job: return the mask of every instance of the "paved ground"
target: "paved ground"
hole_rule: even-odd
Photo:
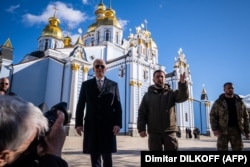
[[[118,152],[113,155],[113,167],[140,167],[140,151],[147,151],[147,138],[136,137],[126,136],[117,136],[118,144]],[[69,167],[91,167],[89,156],[90,155],[82,154],[82,143],[83,139],[79,136],[67,136],[64,146],[62,155],[64,159],[69,163]],[[194,139],[190,139],[180,138],[178,139],[179,143],[179,151],[216,151],[216,138],[214,137],[201,136],[200,140]],[[244,144],[245,148],[244,151],[250,151],[250,140],[244,140]]]

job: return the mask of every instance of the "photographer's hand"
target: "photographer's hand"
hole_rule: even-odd
[[[49,133],[44,137],[45,145],[45,147],[39,146],[38,147],[38,154],[41,156],[47,154],[51,154],[56,156],[61,157],[62,148],[64,144],[66,137],[66,133],[63,126],[64,120],[64,113],[58,110],[57,112],[57,116],[58,116],[55,122],[51,128]]]

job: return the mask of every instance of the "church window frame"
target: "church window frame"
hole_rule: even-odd
[[[45,45],[44,50],[47,50],[48,48],[49,43],[48,39],[45,39]]]
[[[107,30],[105,32],[105,41],[110,41],[110,32],[111,31]]]
[[[97,34],[97,46],[100,42],[100,31],[98,31]]]
[[[94,38],[92,36],[91,41],[91,46],[94,46]]]
[[[116,42],[118,45],[119,41],[119,32],[116,32]]]

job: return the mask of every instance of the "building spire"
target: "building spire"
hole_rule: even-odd
[[[13,50],[12,44],[10,40],[10,38],[8,38],[4,44],[3,46],[8,48],[12,48]]]
[[[110,0],[110,7],[109,7],[111,10],[112,6],[112,0]]]
[[[147,30],[147,24],[148,22],[145,18],[144,20],[145,26],[145,30]]]
[[[56,12],[58,9],[57,10],[56,6],[53,7],[54,11],[54,17],[56,17]]]
[[[203,87],[201,95],[201,100],[207,101],[208,99],[207,92],[206,92],[204,84],[203,83]]]

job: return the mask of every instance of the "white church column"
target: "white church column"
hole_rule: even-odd
[[[79,81],[81,85],[82,82],[87,80],[88,78],[88,74],[89,68],[87,67],[83,67],[82,71],[83,69],[83,72],[82,81]]]
[[[189,112],[190,118],[191,128],[194,127],[194,114],[193,110],[194,112],[193,105],[193,100],[189,98],[188,100]]]
[[[211,136],[212,135],[211,131],[212,133],[210,122],[210,114],[209,116],[210,112],[210,108],[211,110],[210,106],[210,102],[205,102],[206,111],[205,109],[206,113],[206,120],[207,126],[206,124],[207,129],[208,130],[206,130],[208,135]]]
[[[78,79],[79,72],[80,66],[79,64],[75,63],[71,65],[72,73],[71,84],[70,99],[69,110],[70,110],[72,115],[70,123],[70,128],[69,135],[74,135],[75,133],[75,114],[77,102],[78,99],[77,98]]]
[[[138,112],[136,106],[136,92],[137,82],[135,80],[131,80],[130,83],[130,88],[131,86],[130,91],[131,89],[130,94],[130,108],[129,112],[130,110],[129,125],[129,133],[131,136],[135,136],[135,134],[138,134],[137,129],[137,114]]]

